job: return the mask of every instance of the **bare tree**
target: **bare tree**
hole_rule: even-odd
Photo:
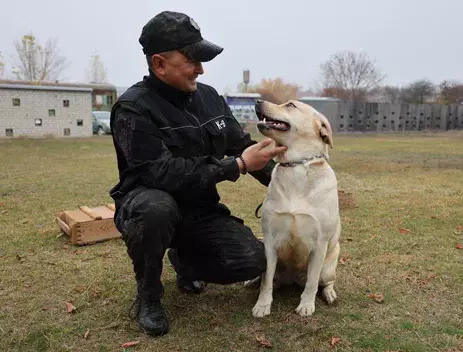
[[[101,59],[100,55],[95,53],[91,56],[89,65],[87,69],[86,68],[87,80],[91,83],[107,83],[107,70],[105,69],[103,61]]]
[[[1,50],[0,52],[0,78],[2,78],[4,74],[5,70],[6,64],[2,55]]]
[[[439,86],[440,93],[438,99],[438,103],[445,104],[458,104],[463,103],[463,83],[458,81],[443,81]]]
[[[13,71],[17,78],[30,81],[41,81],[48,80],[50,81],[59,79],[62,72],[67,66],[67,61],[64,57],[59,56],[59,52],[56,39],[49,38],[44,47],[37,43],[35,37],[31,34],[27,35],[24,35],[21,41],[14,42],[17,56],[15,63],[15,67]]]
[[[434,97],[436,92],[436,88],[434,84],[430,81],[426,79],[422,79],[413,82],[405,88],[402,92],[402,96],[403,100],[409,103],[418,103],[422,104]]]
[[[385,98],[386,98],[388,102],[395,104],[396,103],[400,103],[402,99],[402,90],[400,87],[394,86],[384,86],[382,90]]]
[[[329,88],[341,92],[348,93],[348,100],[363,100],[371,89],[377,87],[382,81],[384,77],[376,67],[375,62],[368,57],[366,53],[357,53],[352,51],[336,52],[330,59],[321,65],[322,74],[324,82],[324,88]]]
[[[368,101],[372,102],[383,103],[390,103],[394,104],[402,102],[402,90],[399,86],[395,86],[386,85],[375,88],[369,91],[368,97]]]

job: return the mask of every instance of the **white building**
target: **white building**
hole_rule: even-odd
[[[225,93],[224,97],[232,112],[235,117],[239,122],[252,120],[256,121],[258,120],[257,116],[255,112],[255,104],[257,100],[261,98],[261,94],[257,93]]]
[[[85,137],[92,136],[92,88],[52,86],[26,85],[0,84],[0,137],[16,137],[20,136],[35,137],[45,137],[49,136],[60,137],[68,136],[75,137]]]

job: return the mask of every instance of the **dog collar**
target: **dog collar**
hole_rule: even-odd
[[[285,167],[293,167],[299,165],[304,164],[313,160],[322,158],[326,160],[327,160],[327,157],[324,155],[317,155],[319,156],[314,156],[310,158],[306,158],[295,161],[286,162],[282,163],[279,163],[280,166]]]

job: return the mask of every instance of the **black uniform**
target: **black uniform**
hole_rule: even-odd
[[[236,181],[239,176],[239,167],[234,157],[256,142],[244,133],[224,100],[212,87],[198,83],[198,90],[192,94],[180,91],[162,82],[151,73],[124,93],[113,107],[111,118],[111,126],[118,164],[120,181],[110,192],[116,204],[115,223],[128,247],[128,253],[132,259],[140,293],[148,298],[159,299],[163,292],[161,281],[162,259],[167,248],[176,248],[183,267],[188,268],[184,275],[191,279],[223,284],[254,278],[262,273],[266,266],[264,248],[243,221],[231,215],[229,209],[221,203],[216,187],[217,183],[225,180]],[[263,184],[268,185],[274,164],[272,160],[265,168],[251,174]]]

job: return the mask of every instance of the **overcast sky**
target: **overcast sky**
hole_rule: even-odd
[[[235,0],[222,2],[218,0],[80,0],[76,1],[50,0],[2,0],[0,15],[0,50],[11,68],[11,58],[14,54],[13,42],[26,33],[32,32],[40,43],[51,37],[57,38],[61,54],[69,60],[70,65],[63,75],[69,81],[86,81],[85,69],[93,52],[99,53],[107,69],[110,83],[120,86],[129,86],[139,80],[148,72],[138,40],[143,25],[156,14],[164,10],[180,11],[188,14],[197,21],[205,38],[225,48],[224,52],[211,62],[204,65],[205,73],[200,80],[215,87],[219,91],[234,90],[241,81],[243,68],[251,69],[251,82],[257,82],[262,78],[282,77],[286,81],[297,83],[307,89],[319,76],[321,63],[340,50],[364,51],[377,62],[377,67],[387,76],[386,84],[406,84],[415,79],[428,78],[437,83],[445,79],[463,79],[463,0],[316,0],[291,0],[277,1]]]

